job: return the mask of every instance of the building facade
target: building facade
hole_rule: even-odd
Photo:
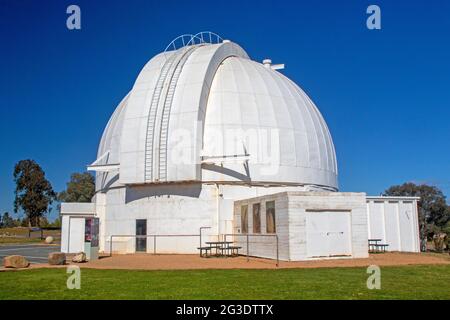
[[[81,246],[71,244],[78,236],[82,219],[90,216],[99,218],[99,235],[100,251],[131,253],[138,251],[151,252],[157,247],[158,253],[197,253],[200,229],[204,232],[203,240],[222,237],[236,232],[235,201],[285,192],[309,192],[313,196],[323,192],[329,200],[338,197],[337,164],[333,141],[325,121],[315,105],[302,89],[280,72],[284,65],[274,65],[268,58],[261,63],[252,60],[238,44],[221,38],[213,33],[200,33],[195,35],[182,36],[171,42],[165,51],[152,58],[140,72],[132,88],[117,107],[107,124],[100,142],[97,159],[87,168],[96,172],[96,193],[91,205],[62,204],[63,226],[63,251],[70,252]],[[148,236],[147,240],[135,239],[136,234]],[[291,257],[298,259],[305,256],[299,253]],[[349,208],[354,199],[349,195]]]

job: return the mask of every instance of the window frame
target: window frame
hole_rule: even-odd
[[[244,234],[248,234],[248,205],[241,205],[241,233]],[[244,221],[244,216],[243,212],[245,207],[245,219]],[[244,227],[245,225],[245,229],[244,231]]]
[[[252,210],[253,224],[252,229],[254,234],[260,234],[262,233],[261,226],[261,203],[254,203],[252,206]],[[256,216],[255,212],[256,213],[255,209],[256,207],[258,208],[257,213],[258,213]],[[258,226],[258,228],[255,227]],[[257,220],[256,218],[257,216]],[[259,223],[256,223],[257,222]]]
[[[276,218],[275,201],[273,200],[269,201],[266,201],[265,205],[266,207],[266,233],[269,234],[276,234],[277,227],[276,226]],[[273,229],[269,230],[270,223],[269,222],[269,216],[270,216],[273,215],[273,222],[272,227],[273,225]],[[268,205],[273,203],[273,206],[271,204],[270,206]]]

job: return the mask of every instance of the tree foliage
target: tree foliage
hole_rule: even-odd
[[[446,202],[446,198],[440,189],[434,186],[423,184],[417,185],[413,183],[403,183],[405,184],[393,186],[386,190],[382,195],[389,196],[409,196],[420,197],[419,208],[419,215],[420,231],[422,240],[430,239],[435,234],[439,232],[445,231],[450,221],[450,209]]]
[[[39,165],[33,160],[20,160],[15,166],[13,174],[16,186],[15,190],[14,211],[17,212],[22,209],[29,222],[29,226],[39,226],[39,220],[45,213],[49,211],[50,206],[56,197],[50,182],[45,178],[45,173]]]
[[[0,228],[8,228],[15,227],[16,225],[16,221],[10,216],[9,212],[4,212],[2,216],[0,218]]]
[[[88,171],[83,173],[72,173],[70,180],[67,184],[66,190],[59,193],[58,196],[58,200],[62,202],[90,202],[95,192],[95,183],[94,178]]]

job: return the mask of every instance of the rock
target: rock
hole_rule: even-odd
[[[47,236],[45,240],[45,243],[49,244],[53,243],[54,239],[52,236]]]
[[[433,240],[434,248],[437,252],[441,252],[443,251],[445,247],[447,242],[448,242],[447,237],[448,237],[446,233],[438,233],[434,235],[433,236]]]
[[[72,262],[80,263],[85,262],[87,261],[86,256],[87,255],[83,252],[79,252],[81,253],[77,253],[72,259]]]
[[[60,252],[53,252],[48,254],[48,263],[51,265],[64,265],[66,261],[66,256],[64,253]]]
[[[30,263],[28,261],[25,257],[18,255],[11,255],[13,256],[8,256],[4,258],[4,267],[7,268],[24,268],[28,267]]]

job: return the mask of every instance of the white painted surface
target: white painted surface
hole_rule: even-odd
[[[110,252],[110,238],[113,234],[113,252],[128,253],[133,253],[135,249],[135,239],[131,237],[115,237],[119,235],[135,235],[135,219],[147,219],[147,235],[180,235],[193,234],[198,235],[200,227],[212,227],[203,231],[203,241],[216,240],[218,234],[233,233],[233,219],[234,201],[242,199],[274,193],[284,190],[299,191],[304,189],[300,187],[274,187],[270,188],[226,185],[219,185],[219,191],[214,184],[179,183],[179,184],[133,186],[110,189],[105,193],[98,193],[96,198],[98,211],[97,215],[100,219],[100,251]],[[157,253],[198,253],[199,237],[157,238]],[[148,252],[153,253],[153,238],[149,237],[147,244]],[[265,224],[261,226],[265,228]]]
[[[61,208],[60,213],[63,215],[71,214],[86,215],[91,215],[95,214],[95,203],[92,202],[88,203],[77,203],[79,202],[66,203],[62,202],[64,203],[61,203]]]
[[[69,224],[69,248],[68,253],[75,253],[84,251],[84,242],[85,222],[85,218],[80,218],[70,217]]]
[[[396,219],[386,218],[374,203],[373,216],[366,214],[365,195],[360,193],[300,192],[295,191],[310,191],[337,190],[337,162],[331,135],[323,118],[311,99],[294,83],[282,74],[250,59],[240,46],[232,42],[225,42],[221,44],[205,45],[159,54],[149,61],[141,71],[132,89],[115,110],[104,131],[98,151],[100,165],[119,164],[118,169],[96,173],[96,197],[85,208],[65,203],[61,209],[69,215],[94,214],[100,218],[100,250],[109,252],[111,235],[123,235],[113,239],[113,252],[130,253],[135,251],[135,237],[135,225],[136,219],[147,219],[147,233],[162,235],[199,234],[199,227],[212,227],[204,231],[203,241],[216,238],[218,234],[233,233],[238,229],[239,214],[235,201],[257,197],[276,200],[276,220],[280,243],[280,258],[288,260],[307,260],[306,210],[350,211],[350,230],[346,233],[343,227],[347,220],[328,216],[326,220],[330,232],[344,231],[345,238],[350,233],[352,257],[367,257],[367,220],[372,220],[370,234],[395,240],[396,233],[379,227]],[[197,253],[199,238],[157,239],[157,251],[167,253]],[[241,162],[206,165],[201,165],[200,154],[212,156],[240,153],[250,153],[248,167]],[[85,232],[79,223],[63,217],[63,240],[71,236],[69,251],[81,249],[79,235]],[[406,226],[408,206],[404,206],[397,216],[399,232],[403,235],[398,240],[399,246],[408,247],[408,232],[414,233],[414,229]],[[273,237],[255,239],[255,254],[266,257],[275,257]],[[267,144],[278,146],[267,163],[264,152],[273,150],[261,150],[250,143],[252,131]],[[180,162],[180,154],[169,155],[178,146],[180,136],[187,133],[188,141],[183,144],[182,153],[192,155]],[[341,237],[337,232],[333,237],[337,244],[331,253],[349,251]],[[231,130],[242,133],[236,137],[235,150],[229,149]],[[150,237],[146,245],[150,253],[153,249],[153,241]],[[261,217],[261,228],[265,233],[266,223],[265,218]],[[265,215],[265,203],[261,203],[261,213]],[[165,151],[169,154],[166,162],[163,156]],[[270,133],[276,134],[272,144]],[[172,65],[167,65],[168,61],[177,61]],[[167,68],[167,79],[162,76]],[[248,230],[252,230],[251,219]]]
[[[135,251],[135,219],[148,219],[147,234],[199,234],[199,227],[212,227],[205,231],[206,238],[217,238],[217,234],[232,233],[234,201],[247,198],[286,191],[337,190],[337,167],[334,146],[324,119],[312,101],[297,85],[277,71],[250,60],[246,53],[238,44],[228,41],[220,44],[202,44],[156,55],[144,66],[130,91],[113,113],[104,131],[98,150],[98,165],[118,165],[118,169],[96,173],[95,215],[100,218],[100,250],[109,252],[111,243],[110,236],[125,235],[113,238],[112,251],[130,253]],[[199,238],[157,239],[157,252],[197,253]],[[202,165],[200,154],[212,156],[243,152],[244,145],[251,154],[247,168],[242,162]],[[238,136],[237,149],[229,149],[230,130],[244,133],[244,137]],[[249,129],[255,131],[262,142],[256,146],[248,143],[245,136]],[[175,152],[180,142],[180,134],[188,134],[181,149],[183,154],[191,154],[187,159]],[[148,238],[148,252],[153,252],[153,239]],[[289,228],[287,219],[280,230]],[[277,133],[273,142],[270,135],[272,131]],[[272,158],[265,158],[266,150]],[[269,145],[276,149],[264,150]],[[168,159],[163,158],[166,151]]]
[[[86,217],[94,217],[96,213],[97,205],[95,201],[100,196],[96,195],[93,200],[95,202],[87,203],[61,203],[61,210],[60,212],[62,217],[61,236],[61,251],[67,253],[79,252],[84,250],[84,229],[85,227],[84,222]]]
[[[330,255],[330,242],[328,234],[329,230],[329,216],[327,212],[307,212],[306,217],[307,253],[308,257],[325,257]]]
[[[240,212],[242,204],[248,206],[248,216],[252,218],[252,208],[254,203],[261,203],[261,210],[262,234],[266,234],[265,229],[265,202],[270,201],[275,201],[276,228],[279,239],[279,256],[281,260],[299,261],[320,258],[332,258],[336,256],[346,256],[356,258],[368,257],[367,227],[365,193],[315,192],[283,192],[275,194],[243,200],[235,202],[235,215],[234,221],[236,234],[240,232]],[[251,239],[249,251],[251,255],[261,257],[276,258],[275,238],[257,236]],[[243,247],[243,253],[246,254],[246,237],[236,237],[237,242]],[[252,219],[249,218],[249,230],[252,230]]]
[[[370,220],[371,225],[369,237],[371,239],[385,239],[385,230],[384,225],[385,227],[384,216],[384,202],[378,201],[374,201],[376,202],[370,202],[369,204]]]
[[[328,211],[320,211],[316,212],[306,212],[307,232],[307,253],[308,257],[322,257],[345,256],[350,256],[352,253],[351,245],[350,212]]]
[[[400,251],[401,246],[400,245],[401,239],[401,235],[399,231],[399,222],[400,224],[398,213],[399,208],[398,203],[394,202],[388,202],[384,204],[384,222],[386,226],[388,226],[385,230],[385,240],[388,245],[389,243],[389,251]],[[378,228],[383,228],[383,222],[382,220]],[[374,211],[372,207],[371,212]]]
[[[61,252],[68,253],[69,241],[69,219],[70,217],[66,215],[64,215],[62,216],[61,225]]]
[[[417,202],[420,198],[410,197],[367,197],[367,213],[369,224],[369,239],[381,239],[381,243],[388,244],[387,251],[420,252],[419,228],[418,221],[418,211]]]
[[[249,171],[253,181],[276,181],[323,185],[337,188],[337,167],[335,153],[330,134],[323,118],[313,103],[300,88],[282,74],[273,70],[265,68],[261,63],[237,57],[229,57],[221,64],[212,83],[205,122],[204,143],[204,153],[210,155],[233,154],[242,154],[246,151],[250,154]],[[224,167],[235,172],[235,176],[224,176],[213,170],[203,170],[203,180],[238,180],[240,175],[248,174],[241,163],[227,163]],[[268,145],[273,138],[277,143],[268,147],[264,146],[265,140]],[[236,145],[234,140],[243,141]]]
[[[98,157],[110,152],[102,165],[119,163],[119,169],[106,173],[97,173],[97,191],[121,184],[136,184],[166,181],[195,181],[210,182],[245,181],[302,184],[320,186],[333,190],[337,190],[337,163],[331,135],[322,116],[310,98],[294,83],[281,73],[249,59],[245,51],[235,42],[201,45],[160,54],[151,59],[142,70],[129,94],[123,99],[112,116],[103,134],[98,153]],[[241,162],[221,165],[200,166],[200,153],[213,156],[243,153],[245,147],[250,154],[249,169],[245,169]],[[233,140],[229,131],[234,132],[238,141],[230,145]],[[165,82],[158,83],[166,73],[174,76],[168,76]],[[253,133],[259,142],[251,143]],[[180,148],[180,136],[184,138]],[[168,66],[173,59],[173,66]]]
[[[415,233],[415,221],[414,210],[412,202],[407,203],[403,202],[399,204],[399,212],[398,210],[400,227],[401,251],[418,251],[418,241],[414,241],[419,237]]]

